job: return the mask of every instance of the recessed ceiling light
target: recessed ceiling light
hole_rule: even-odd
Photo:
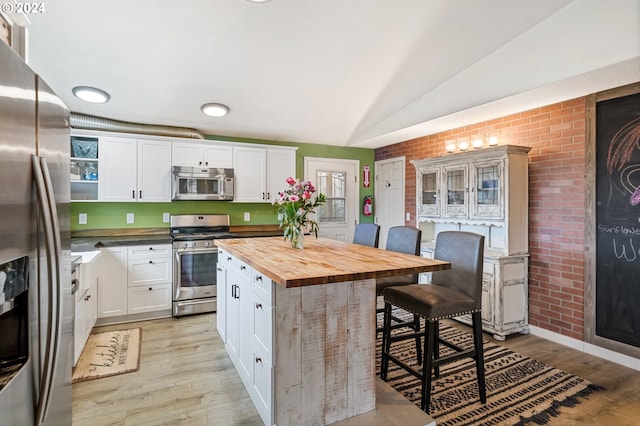
[[[209,116],[216,117],[222,117],[228,114],[229,110],[229,107],[223,104],[217,103],[209,103],[202,105],[201,109],[204,114]]]
[[[252,3],[265,3],[270,1],[272,0],[246,0]]]
[[[110,100],[110,95],[106,92],[100,89],[88,86],[77,86],[72,89],[72,93],[78,98],[87,102],[96,103],[105,103]]]

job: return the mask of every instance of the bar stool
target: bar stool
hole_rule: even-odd
[[[356,225],[353,239],[353,243],[367,246],[377,248],[379,243],[380,226],[376,224],[370,223],[360,223]]]
[[[484,236],[469,232],[455,231],[447,231],[438,233],[434,258],[451,262],[451,270],[432,273],[432,283],[428,285],[414,285],[390,287],[384,290],[384,319],[381,364],[381,378],[386,381],[390,360],[422,381],[421,408],[428,413],[431,393],[432,373],[439,377],[439,367],[466,357],[474,358],[481,403],[486,403],[486,392],[484,372],[484,361],[482,340],[481,305],[484,242]],[[420,337],[421,333],[416,331],[391,337],[391,313],[393,305],[426,319],[424,334],[424,356],[422,373],[414,369],[390,353],[391,342]],[[439,320],[471,314],[474,346],[466,350],[439,337]],[[441,343],[454,351],[450,354],[441,356],[439,349]]]

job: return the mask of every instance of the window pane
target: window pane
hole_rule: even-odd
[[[462,170],[447,171],[447,203],[450,205],[460,205],[464,204],[464,171]]]
[[[321,192],[326,195],[326,204],[317,208],[318,220],[319,223],[336,222],[346,223],[346,173],[342,172],[328,171],[318,171],[316,178],[318,192]]]

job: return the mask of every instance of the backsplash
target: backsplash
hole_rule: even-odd
[[[71,203],[71,230],[126,228],[144,228],[169,227],[168,223],[163,223],[163,213],[176,214],[229,214],[231,225],[235,226],[246,225],[255,225],[278,224],[276,208],[268,203],[238,203],[219,201],[180,201],[168,203],[103,203],[79,202]],[[127,224],[127,217],[128,213],[133,213],[135,223]],[[86,224],[79,224],[79,214],[86,214]],[[249,222],[244,220],[244,215],[248,211],[250,218]]]

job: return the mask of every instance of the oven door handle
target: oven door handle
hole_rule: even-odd
[[[177,249],[175,250],[176,254],[178,257],[183,254],[188,253],[200,253],[198,254],[207,253],[217,253],[219,248],[215,247],[207,247],[205,248],[183,248]]]

